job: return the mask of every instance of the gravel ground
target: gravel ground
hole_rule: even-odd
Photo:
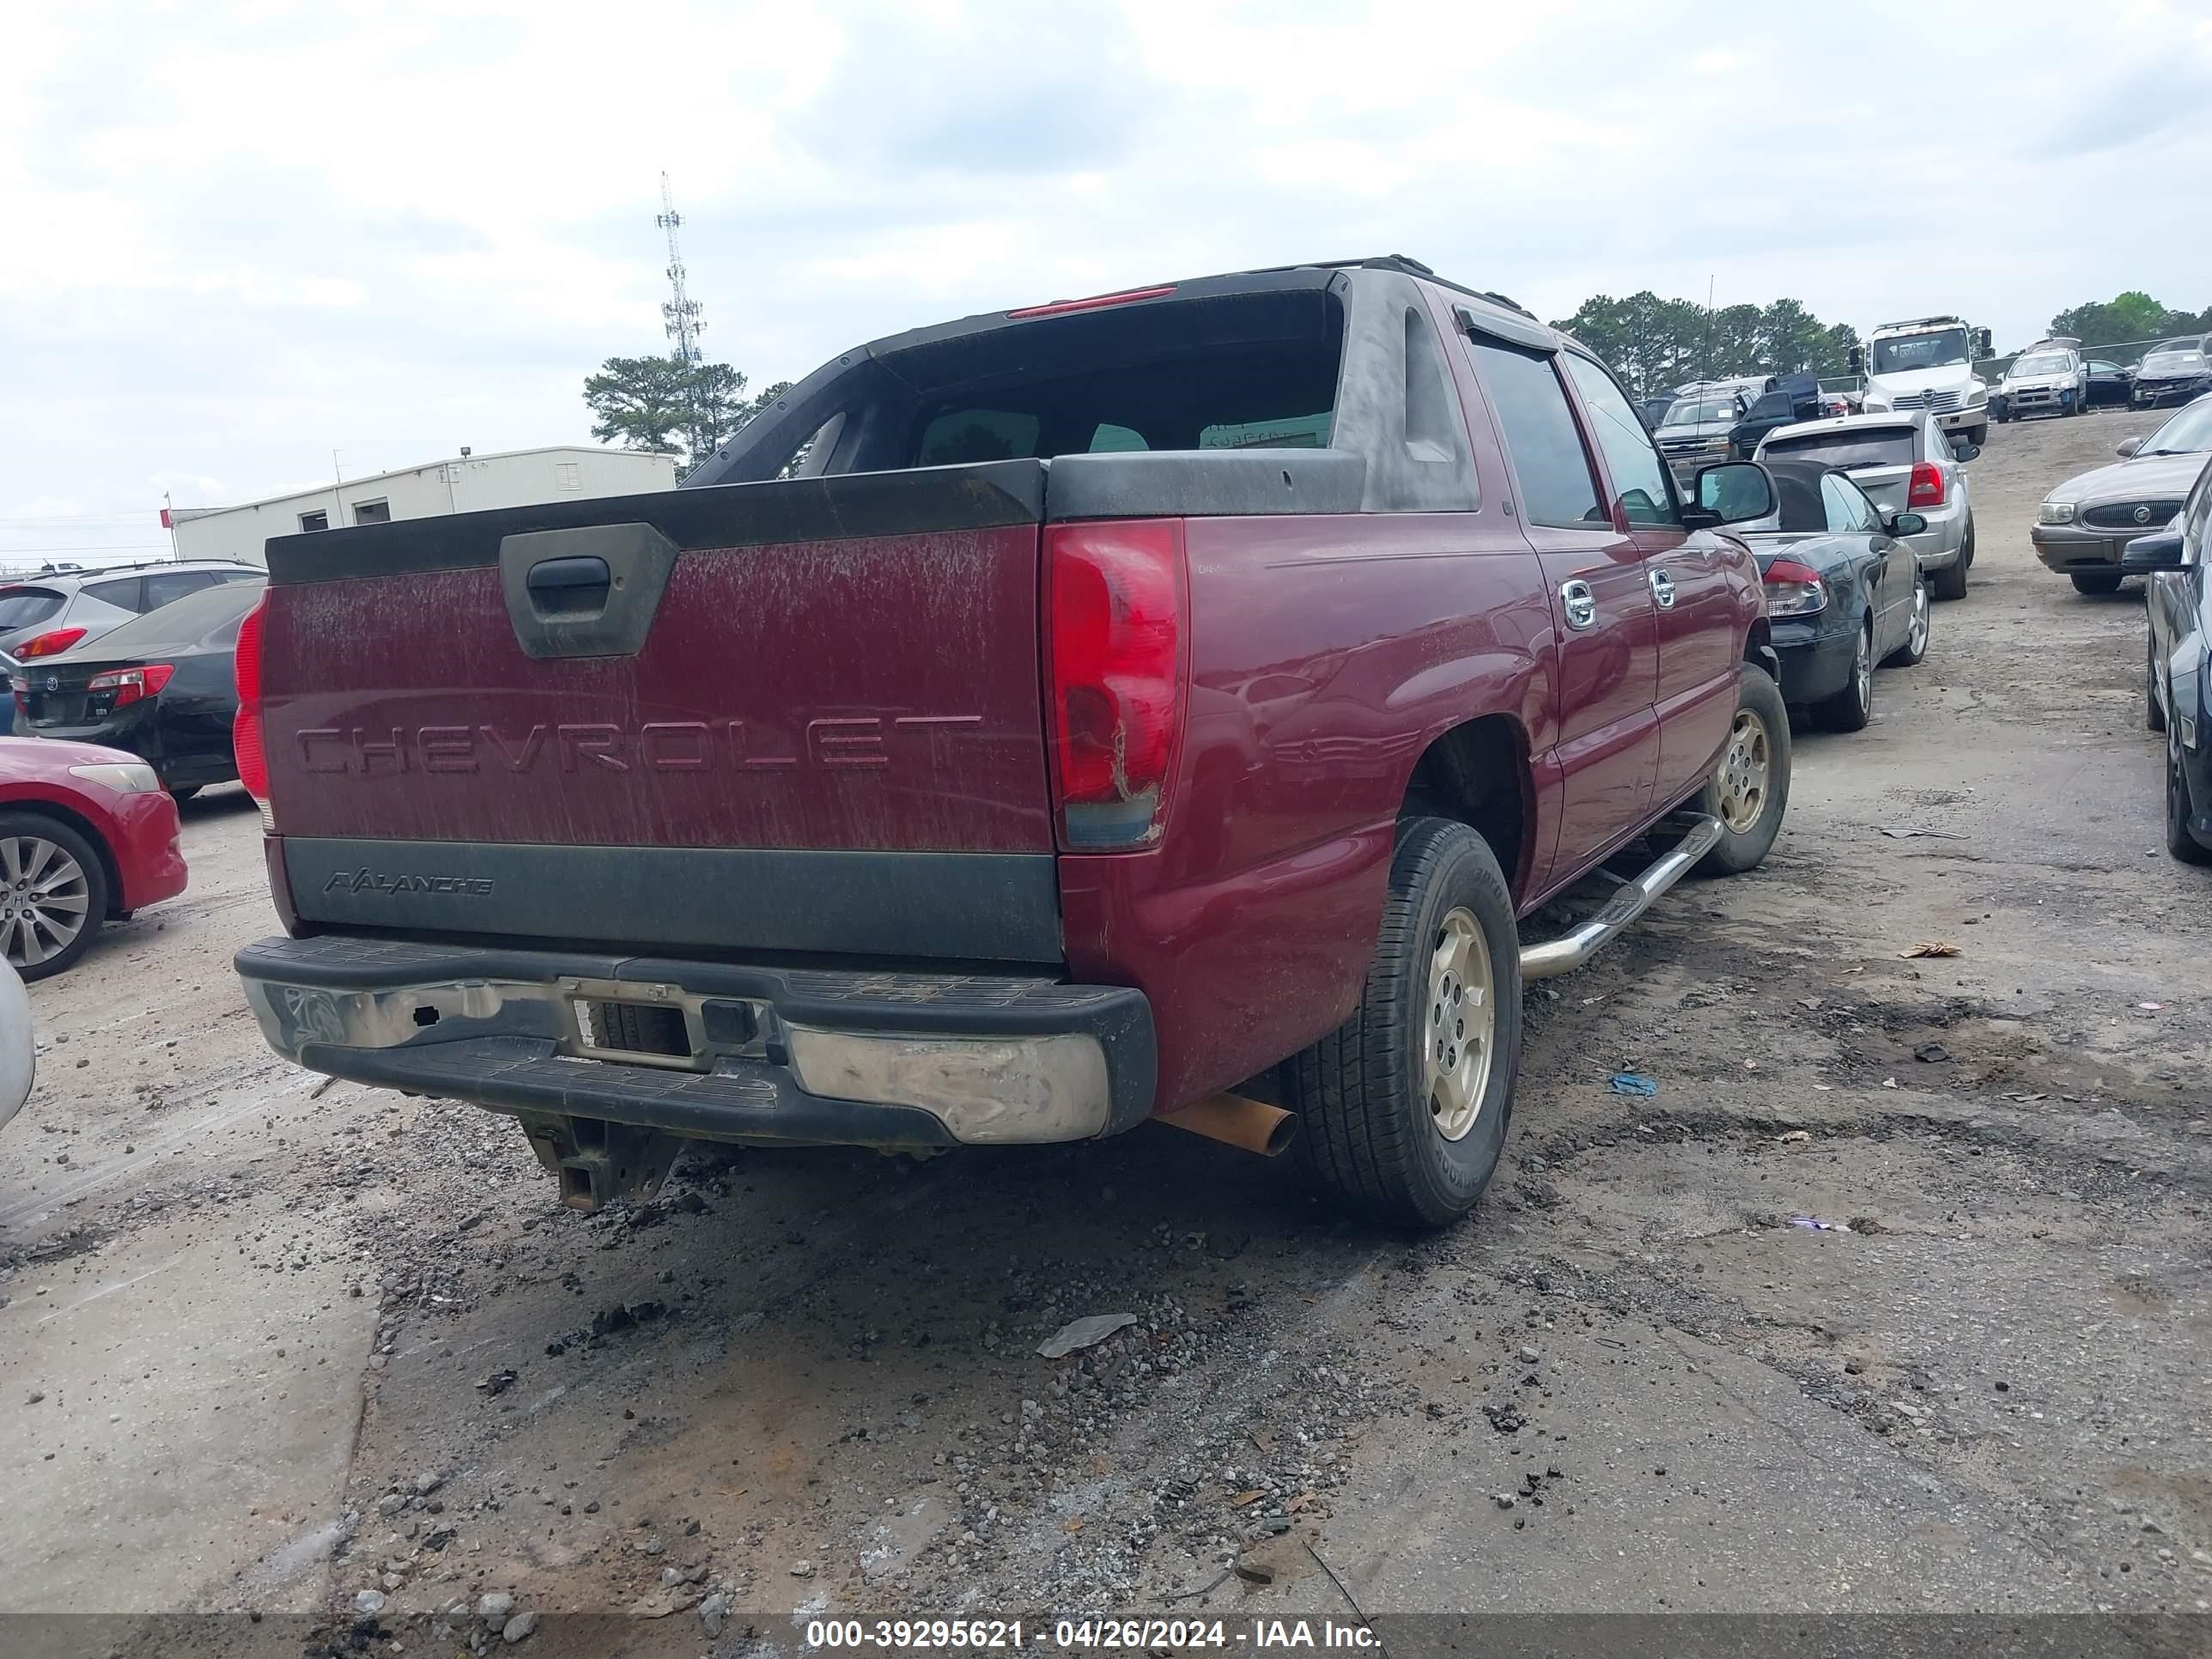
[[[43,1038],[39,1091],[0,1144],[1,1612],[257,1613],[323,1645],[441,1625],[453,1643],[562,1644],[524,1614],[631,1613],[684,1653],[792,1643],[793,1615],[1120,1613],[1368,1614],[1433,1611],[2201,1612],[2212,1595],[2212,1480],[2203,1379],[2212,1328],[2203,921],[2212,879],[2160,850],[2155,746],[2142,728],[2140,594],[2087,600],[2033,562],[2025,529],[2040,494],[2155,420],[2126,414],[1996,428],[1972,471],[1981,546],[1969,598],[1936,609],[1927,662],[1877,676],[1875,724],[1851,737],[1801,733],[1789,827],[1761,872],[1678,890],[1587,971],[1531,992],[1524,1079],[1505,1164],[1479,1218],[1443,1237],[1405,1238],[1332,1218],[1290,1170],[1157,1128],[1105,1146],[913,1160],[834,1153],[690,1156],[657,1204],[586,1218],[567,1211],[506,1119],[304,1076],[265,1053],[227,968],[234,947],[273,929],[251,803],[222,790],[185,808],[191,892],[111,934],[72,975],[33,989]],[[1135,1322],[1088,1352],[1047,1361],[1034,1349],[1068,1319],[1104,1312]],[[1606,1091],[1620,1067],[1657,1080],[1649,1101]],[[1900,955],[1939,939],[1955,958]]]

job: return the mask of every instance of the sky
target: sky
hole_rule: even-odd
[[[165,552],[159,507],[222,505],[449,456],[589,440],[580,382],[605,357],[665,350],[659,175],[672,175],[705,351],[764,384],[799,376],[849,344],[945,318],[1220,270],[1396,252],[1559,318],[1594,292],[1804,303],[1827,323],[1958,311],[2015,348],[2063,307],[2135,288],[2192,311],[2212,302],[2212,0],[1652,0],[1413,5],[1340,0],[1071,0],[618,6],[550,0],[37,4],[13,4],[0,69],[0,563],[54,555],[100,562]]]

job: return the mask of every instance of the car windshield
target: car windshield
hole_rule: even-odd
[[[1909,425],[1843,430],[1769,439],[1760,448],[1760,458],[1822,462],[1839,469],[1885,465],[1911,465],[1915,460],[1913,430]]]
[[[34,587],[17,586],[0,589],[0,631],[9,631],[37,624],[59,611],[64,603],[63,596],[50,590]]]
[[[2184,338],[2166,343],[2145,356],[2143,367],[2168,366],[2197,359],[2203,356],[2203,340],[2192,338]]]
[[[1685,399],[1677,401],[1668,411],[1662,424],[1665,426],[1676,426],[1733,421],[1735,416],[1735,405],[1731,399]]]
[[[2063,354],[2048,353],[2020,358],[2012,367],[2011,373],[2015,376],[2039,374],[2053,374],[2065,372],[2068,367],[2067,360]]]
[[[2181,408],[2143,444],[2138,453],[2142,455],[2192,453],[2212,451],[2212,398],[2201,398]]]
[[[1915,371],[1950,365],[1964,365],[1969,362],[1968,337],[1963,326],[1875,341],[1871,349],[1871,371],[1877,374]]]

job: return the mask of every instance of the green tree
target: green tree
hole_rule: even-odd
[[[2050,319],[2051,334],[2080,338],[2087,347],[2148,340],[2212,329],[2212,307],[2203,314],[2172,310],[2144,292],[2130,290],[2119,295],[2111,301],[2086,302],[2061,312]]]
[[[687,364],[670,356],[609,359],[585,381],[584,399],[594,417],[591,435],[599,441],[679,457],[679,473],[689,473],[747,422],[790,390],[790,382],[777,382],[756,397],[746,398],[747,377],[726,363]]]
[[[584,399],[594,418],[590,434],[598,441],[660,453],[681,454],[680,437],[690,424],[692,367],[668,356],[635,358],[611,357],[584,382]]]

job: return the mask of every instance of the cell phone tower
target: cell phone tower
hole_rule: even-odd
[[[687,295],[684,268],[680,254],[678,232],[683,219],[675,209],[669,175],[664,171],[660,176],[663,210],[655,222],[666,234],[669,261],[666,272],[672,286],[672,299],[662,303],[665,332],[674,343],[673,357],[683,363],[697,363],[702,360],[696,337],[704,328],[700,305]]]

